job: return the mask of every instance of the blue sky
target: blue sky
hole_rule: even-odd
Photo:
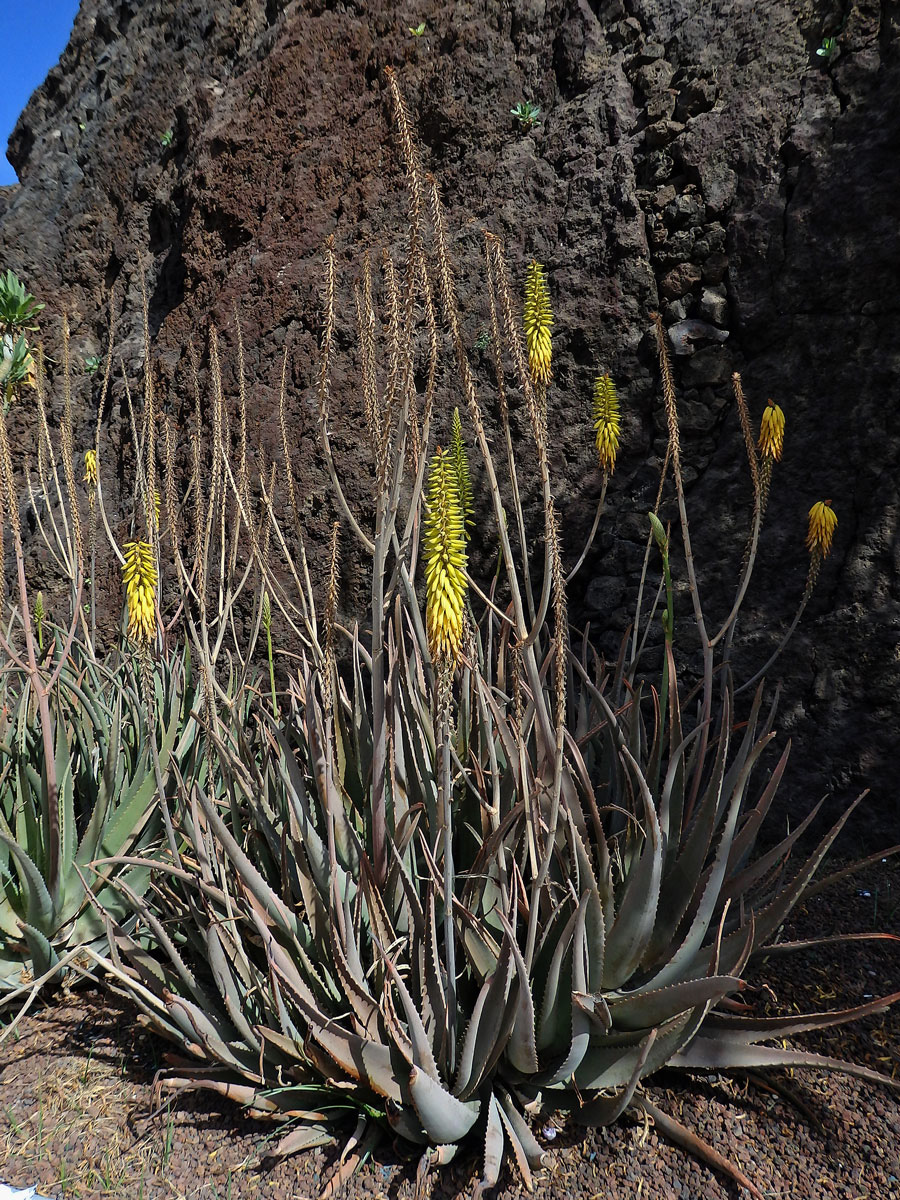
[[[18,118],[32,94],[58,60],[68,41],[80,0],[0,0],[0,186],[16,182],[15,173],[6,158],[7,141]]]

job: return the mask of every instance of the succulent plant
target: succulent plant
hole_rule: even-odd
[[[184,592],[194,645],[206,679],[197,706],[207,731],[188,768],[173,774],[161,798],[172,822],[163,851],[140,857],[154,884],[143,897],[122,878],[116,884],[137,920],[134,928],[108,913],[109,972],[133,997],[145,1021],[180,1048],[161,1086],[211,1089],[289,1124],[275,1156],[330,1142],[349,1111],[357,1123],[328,1187],[342,1180],[383,1129],[422,1149],[421,1171],[449,1162],[468,1141],[482,1145],[482,1192],[496,1184],[507,1145],[528,1188],[543,1154],[529,1118],[560,1108],[587,1125],[609,1124],[631,1107],[649,1113],[676,1140],[688,1133],[642,1094],[643,1081],[663,1066],[699,1071],[794,1066],[843,1070],[889,1087],[898,1084],[868,1068],[782,1045],[782,1039],[875,1012],[900,998],[900,992],[842,1012],[763,1017],[746,998],[747,972],[803,897],[851,809],[797,865],[791,858],[819,809],[764,854],[753,849],[786,767],[787,749],[772,758],[774,710],[761,686],[739,713],[730,662],[731,638],[753,562],[763,506],[755,498],[753,539],[732,612],[714,636],[706,628],[690,546],[674,385],[661,324],[657,327],[669,438],[663,485],[670,470],[684,557],[670,554],[670,534],[654,511],[647,546],[659,550],[665,596],[658,683],[643,670],[640,648],[656,626],[656,608],[638,614],[633,645],[607,666],[588,647],[570,648],[560,535],[549,471],[546,387],[534,385],[500,243],[487,235],[485,247],[497,355],[507,476],[502,482],[465,349],[438,190],[422,174],[399,87],[388,73],[410,192],[409,291],[400,298],[393,261],[386,259],[388,361],[380,364],[371,330],[380,326],[367,276],[356,297],[374,496],[374,526],[364,530],[343,490],[328,427],[336,292],[334,246],[327,245],[318,427],[338,506],[372,569],[368,627],[338,627],[334,544],[324,640],[309,586],[289,558],[274,499],[267,492],[268,528],[301,589],[293,609],[248,516],[244,470],[230,471],[218,409],[209,512],[226,511],[215,489],[227,479],[261,576],[258,627],[275,603],[297,631],[296,666],[277,709],[245,658],[218,684],[206,611]],[[451,454],[406,453],[431,444],[439,340],[434,315],[440,303],[487,489],[500,553],[502,578],[485,588],[468,575],[458,472]],[[519,386],[544,507],[544,572],[533,579],[516,474],[526,445],[513,446],[503,385],[509,375]],[[699,681],[680,682],[672,578],[680,562],[687,576],[703,665]],[[424,395],[416,397],[415,347],[431,347]],[[287,513],[295,512],[290,458],[286,451]],[[424,253],[426,204],[434,244]],[[205,562],[228,557],[208,541]],[[752,1181],[714,1160],[753,1192]],[[509,530],[522,530],[515,554]]]
[[[153,754],[137,672],[127,659],[112,668],[94,661],[77,643],[66,652],[48,703],[54,731],[55,785],[51,785],[44,764],[44,749],[32,689],[13,673],[6,676],[0,738],[0,1005],[24,995],[38,980],[58,978],[74,959],[81,971],[93,966],[94,959],[83,951],[101,955],[107,952],[105,913],[123,922],[130,911],[117,884],[126,882],[131,892],[142,893],[150,877],[148,868],[110,860],[138,854],[154,844],[162,828],[156,800],[159,778],[165,782],[176,743],[183,748],[190,737],[190,724],[183,725],[183,669],[159,674],[157,700],[162,722]],[[51,667],[58,664],[63,648],[57,638]]]
[[[0,273],[0,333],[7,334],[36,330],[35,319],[45,306],[28,293],[16,274],[9,269],[4,273]]]
[[[16,384],[33,384],[35,368],[33,356],[24,334],[20,334],[16,339],[10,332],[0,336],[0,385],[8,395]]]
[[[530,101],[519,101],[509,112],[519,124],[524,131],[530,130],[535,124],[539,123],[538,119],[541,111],[540,106]]]

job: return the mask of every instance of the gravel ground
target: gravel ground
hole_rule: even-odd
[[[245,1117],[238,1108],[201,1094],[181,1095],[164,1112],[154,1114],[152,1082],[167,1047],[136,1026],[133,1011],[119,998],[93,990],[74,993],[26,1019],[0,1047],[0,1180],[19,1187],[36,1183],[50,1197],[114,1197],[131,1200],[237,1200],[244,1197],[300,1200],[315,1196],[340,1150],[319,1150],[268,1168],[260,1165],[269,1138],[280,1136],[276,1127]],[[662,1074],[646,1090],[648,1096],[740,1166],[767,1198],[887,1200],[900,1197],[900,1095],[844,1076],[783,1072],[777,1081],[801,1106],[751,1080]],[[653,1127],[627,1117],[615,1127],[584,1136],[562,1124],[547,1144],[547,1166],[536,1178],[535,1195],[544,1200],[566,1193],[574,1200],[721,1200],[742,1195],[738,1188],[657,1135]],[[857,942],[826,957],[825,952],[763,964],[750,997],[773,1011],[838,1008],[860,1003],[871,994],[900,990],[900,947]],[[813,898],[794,920],[790,934],[800,937],[842,930],[900,930],[900,866],[883,863],[830,894]],[[801,1041],[809,1048],[860,1061],[900,1077],[900,1006],[892,1012]],[[342,1190],[344,1197],[399,1200],[415,1195],[416,1165],[385,1143]],[[428,1179],[425,1193],[435,1199],[472,1193],[478,1165],[471,1156]],[[507,1168],[496,1194],[505,1200],[523,1193],[519,1177]]]

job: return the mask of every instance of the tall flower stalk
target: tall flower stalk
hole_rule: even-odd
[[[443,835],[445,953],[446,960],[448,1000],[448,1051],[450,1064],[455,1062],[455,1033],[457,1008],[455,934],[453,924],[454,871],[452,845],[452,809],[450,726],[451,680],[459,657],[465,619],[466,559],[463,503],[460,496],[460,476],[454,454],[438,447],[431,462],[427,491],[424,542],[426,589],[426,626],[429,650],[437,672],[437,722],[439,730],[439,790],[438,799]]]

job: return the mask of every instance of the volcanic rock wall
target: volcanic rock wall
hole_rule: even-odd
[[[547,265],[555,309],[555,380],[550,397],[552,461],[569,562],[577,558],[594,515],[599,486],[587,418],[593,374],[608,368],[620,384],[626,437],[599,537],[571,597],[572,613],[589,620],[602,649],[613,653],[631,617],[666,432],[648,312],[661,311],[674,347],[693,538],[711,625],[728,613],[746,536],[751,494],[729,379],[739,369],[755,420],[771,395],[788,414],[787,448],[773,484],[766,527],[733,662],[740,678],[762,664],[790,621],[806,581],[805,518],[811,502],[830,496],[839,518],[836,543],[800,629],[774,672],[785,683],[779,728],[796,739],[779,810],[794,823],[831,787],[833,815],[863,785],[874,789],[850,836],[860,845],[900,839],[900,808],[893,776],[900,710],[900,541],[897,282],[900,277],[900,71],[897,3],[759,0],[456,0],[409,5],[301,0],[83,0],[70,45],[18,122],[8,152],[22,183],[0,191],[0,255],[49,306],[43,329],[52,345],[62,307],[68,309],[76,361],[103,352],[109,297],[115,284],[116,348],[130,374],[140,377],[140,268],[145,269],[163,404],[180,421],[191,407],[185,348],[214,322],[221,331],[227,383],[234,388],[235,304],[240,306],[255,439],[274,454],[281,355],[289,349],[291,431],[312,544],[323,544],[333,511],[316,439],[313,401],[322,243],[333,232],[343,280],[352,279],[363,248],[403,243],[403,181],[392,139],[383,67],[393,64],[417,123],[426,167],[437,175],[448,210],[464,328],[489,406],[492,394],[481,261],[483,227],[503,237],[517,278],[532,254]],[[332,385],[336,447],[361,512],[368,504],[368,460],[352,363],[350,292],[344,285],[337,345],[348,354]],[[130,447],[121,383],[104,412],[105,468],[127,479]],[[81,433],[90,438],[100,384],[85,373],[76,388]],[[540,122],[526,132],[508,113],[526,97],[541,106]],[[19,413],[16,437],[26,453],[34,432],[28,413]],[[447,374],[440,397],[445,409],[460,401]],[[488,570],[494,550],[487,538],[475,562]],[[833,54],[816,55],[825,35],[837,35]],[[127,519],[110,485],[114,522]],[[690,602],[682,588],[677,605],[689,624]],[[360,580],[350,565],[346,603]]]

